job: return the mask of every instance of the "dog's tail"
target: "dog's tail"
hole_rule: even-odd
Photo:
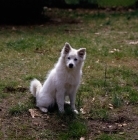
[[[31,95],[32,93],[35,98],[37,94],[39,94],[40,91],[42,87],[42,84],[40,83],[41,82],[36,79],[35,79],[33,80],[32,80],[30,84],[30,87]]]

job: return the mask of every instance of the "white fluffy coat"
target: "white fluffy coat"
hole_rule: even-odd
[[[48,107],[53,106],[56,102],[58,106],[60,112],[64,112],[64,108],[65,96],[69,96],[71,108],[76,113],[78,113],[75,106],[76,93],[80,83],[81,79],[82,72],[82,68],[86,55],[86,50],[85,48],[81,48],[78,50],[72,48],[69,43],[65,43],[65,45],[62,50],[61,55],[57,63],[53,69],[52,69],[48,75],[46,80],[43,85],[36,79],[33,80],[30,85],[30,90],[32,94],[36,97],[36,106],[39,107],[42,112],[46,112],[48,111]]]

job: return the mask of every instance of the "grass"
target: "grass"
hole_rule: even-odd
[[[79,9],[71,11],[65,10],[51,9],[53,10],[48,10],[46,14],[52,18],[51,22],[47,22],[40,25],[16,26],[0,26],[0,75],[1,79],[0,84],[0,108],[1,124],[0,139],[38,139],[42,140],[47,139],[60,140],[64,139],[65,140],[80,139],[81,137],[85,137],[85,139],[106,140],[110,139],[113,140],[119,139],[120,140],[137,138],[137,130],[138,121],[137,119],[133,120],[132,118],[137,118],[138,113],[137,109],[138,105],[138,68],[138,48],[137,50],[138,32],[137,20],[138,11],[126,12],[121,13],[117,12],[106,13],[105,11],[101,11],[83,10]],[[38,116],[32,119],[28,111],[31,108],[35,108],[35,102],[28,90],[30,82],[33,78],[38,78],[42,83],[45,79],[47,73],[55,64],[60,54],[60,52],[65,42],[69,42],[75,48],[85,47],[87,50],[87,56],[83,70],[83,76],[81,85],[77,94],[76,105],[78,110],[83,109],[84,112],[81,113],[77,116],[73,114],[68,106],[66,106],[66,114],[58,114],[57,108],[47,114],[44,114],[38,111]],[[56,19],[61,19],[61,23]]]
[[[81,135],[82,136],[86,136],[87,132],[87,129],[86,124],[83,123],[78,121],[73,121],[70,125],[69,123],[68,129],[69,130],[65,132],[61,132],[58,137],[58,139],[62,139],[66,140],[74,138],[72,139],[79,139]]]
[[[121,6],[125,7],[132,6],[135,4],[135,0],[129,1],[131,0],[120,0],[122,1],[118,0],[112,0],[114,1],[105,0],[99,0],[101,1],[98,0],[99,7],[100,6],[110,7]]]
[[[98,140],[124,140],[124,138],[118,137],[117,137],[114,135],[105,134],[101,134],[98,138],[95,139]]]
[[[35,101],[33,100],[35,100],[33,96],[32,98],[29,98],[31,99],[23,103],[21,102],[19,102],[15,105],[9,108],[9,114],[12,115],[16,115],[17,116],[24,113],[25,112],[27,112],[30,108],[34,108]]]

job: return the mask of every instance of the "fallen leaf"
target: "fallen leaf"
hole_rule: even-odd
[[[119,127],[122,127],[122,124],[118,124]]]
[[[125,123],[122,124],[123,128],[124,127],[128,125]]]
[[[109,53],[114,53],[114,51],[109,51]]]
[[[133,41],[128,43],[131,45],[135,45],[138,44],[138,41]]]
[[[121,50],[114,48],[113,50],[117,52],[119,52]]]
[[[111,104],[109,104],[109,109],[113,109],[113,105]]]
[[[86,114],[86,113],[82,107],[80,110],[80,111],[82,114]]]
[[[99,63],[99,58],[98,60],[94,63]]]
[[[13,29],[11,30],[16,31],[16,28],[14,27],[11,28]]]
[[[92,102],[96,101],[95,100],[94,96],[92,99]]]
[[[123,132],[119,132],[120,135],[123,135],[125,133]]]
[[[40,116],[40,114],[38,114],[38,112],[34,109],[29,109],[30,115],[31,113],[32,118],[35,118],[36,116]]]
[[[111,128],[114,126],[110,125],[107,127]]]
[[[114,48],[113,50],[109,51],[109,53],[119,52],[121,50]]]
[[[109,106],[114,106],[111,104],[109,104]]]
[[[65,127],[67,126],[63,124],[60,126]]]
[[[31,113],[32,118],[35,118],[35,113],[33,109],[29,109],[30,115]]]
[[[99,35],[101,33],[96,32],[98,33],[95,33],[95,35]]]
[[[113,107],[109,107],[109,109],[113,110]]]
[[[47,120],[48,119],[51,117],[47,116]]]

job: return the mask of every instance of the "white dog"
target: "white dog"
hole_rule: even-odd
[[[64,112],[64,108],[65,96],[69,96],[71,108],[77,115],[78,113],[78,112],[75,107],[75,105],[76,93],[80,83],[82,72],[82,68],[86,55],[86,50],[85,48],[81,48],[78,50],[72,48],[69,43],[65,43],[65,45],[62,50],[61,53],[61,55],[57,63],[53,69],[50,72],[47,77],[46,81],[45,81],[43,87],[41,84],[37,79],[35,79],[31,82],[30,89],[31,93],[36,97],[36,105],[42,112],[46,112],[48,111],[48,107],[52,106],[56,103],[57,103],[59,111],[62,113]]]

